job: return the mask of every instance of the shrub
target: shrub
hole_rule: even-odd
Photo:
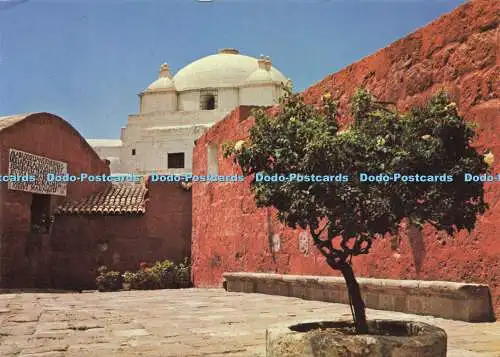
[[[133,283],[136,279],[136,274],[129,271],[127,271],[122,275],[123,281],[123,282],[129,284],[133,284]]]
[[[148,269],[145,270],[140,270],[133,274],[131,285],[131,289],[145,290],[149,290],[158,288],[158,278]]]
[[[162,261],[157,261],[154,265],[150,270],[150,272],[154,277],[157,281],[158,288],[162,289],[175,287],[175,266],[173,262],[168,260]]]
[[[179,288],[185,288],[189,287],[191,283],[190,278],[190,270],[191,266],[190,266],[188,258],[185,258],[183,263],[178,264],[175,268],[175,278],[176,286]]]
[[[99,291],[114,291],[122,289],[122,283],[130,284],[130,289],[141,290],[162,289],[179,287],[184,288],[190,286],[190,265],[187,257],[183,262],[176,266],[171,260],[157,261],[152,267],[148,267],[147,263],[141,261],[138,272],[127,271],[122,274],[115,271],[110,271],[105,265],[98,268],[99,275],[96,279],[96,283]]]
[[[98,291],[117,291],[121,289],[123,280],[122,276],[119,272],[115,271],[107,271],[107,267],[96,279],[96,283]]]

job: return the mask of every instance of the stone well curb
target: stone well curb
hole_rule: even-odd
[[[386,357],[445,357],[447,352],[447,334],[443,329],[426,323],[407,321],[381,320],[368,321],[369,325],[376,325],[377,321],[388,323],[407,324],[407,328],[412,331],[417,330],[411,337],[402,337],[379,335],[339,335],[331,334],[326,330],[318,333],[323,334],[319,339],[314,337],[314,334],[292,331],[289,327],[298,324],[318,323],[318,320],[308,320],[291,323],[271,325],[266,331],[266,357],[310,357],[331,355],[350,356],[352,351],[355,355]],[[331,322],[345,322],[345,320],[337,320]]]
[[[489,287],[487,285],[437,281],[397,280],[365,278],[357,278],[367,308],[394,311],[413,314],[426,315],[469,322],[490,322],[495,321]],[[273,295],[278,295],[313,300],[347,304],[348,298],[344,279],[340,277],[331,277],[236,272],[232,273],[224,273],[226,291],[234,292],[259,293]]]

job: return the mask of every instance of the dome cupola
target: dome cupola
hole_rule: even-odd
[[[244,85],[261,84],[271,84],[275,82],[280,82],[281,77],[276,79],[278,80],[273,80],[272,71],[271,72],[272,67],[272,63],[269,57],[261,55],[257,62],[259,67],[245,80]]]
[[[147,91],[171,91],[175,89],[174,81],[170,72],[170,69],[167,63],[161,65],[159,73],[159,78],[152,83],[148,86]]]

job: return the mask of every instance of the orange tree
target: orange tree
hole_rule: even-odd
[[[254,112],[255,124],[250,130],[248,140],[225,146],[225,157],[232,156],[245,175],[252,175],[251,187],[258,207],[276,207],[280,221],[293,228],[309,229],[315,244],[330,267],[341,272],[346,282],[355,328],[358,333],[368,333],[364,303],[351,264],[352,257],[368,253],[375,239],[398,233],[404,218],[420,227],[426,223],[452,234],[461,229],[473,230],[477,216],[487,209],[482,182],[464,182],[465,173],[484,174],[489,170],[484,158],[471,145],[475,130],[459,116],[455,104],[450,102],[444,92],[438,93],[424,106],[402,113],[376,100],[367,90],[359,89],[351,99],[351,110],[353,122],[341,131],[337,118],[337,106],[329,94],[324,95],[322,107],[318,108],[304,103],[302,97],[285,87],[278,115],[270,117],[262,110]],[[294,173],[305,175],[336,175],[340,173],[348,176],[348,182],[322,182],[287,180],[283,182],[267,182],[256,179],[257,173],[268,175],[287,175]],[[365,182],[362,174],[378,175],[387,174],[389,181]]]

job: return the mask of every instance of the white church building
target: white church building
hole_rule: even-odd
[[[147,174],[154,172],[169,173],[180,173],[191,172],[194,141],[201,136],[206,129],[222,119],[235,108],[241,105],[270,106],[276,103],[281,94],[281,85],[291,83],[280,71],[273,67],[270,58],[262,56],[259,59],[241,54],[236,49],[222,49],[217,54],[207,56],[190,63],[172,76],[168,64],[163,64],[160,69],[159,78],[149,85],[146,90],[139,94],[139,113],[129,115],[126,127],[121,127],[120,140],[96,139],[86,139],[89,143],[103,159],[109,159],[112,173],[126,173]]]

